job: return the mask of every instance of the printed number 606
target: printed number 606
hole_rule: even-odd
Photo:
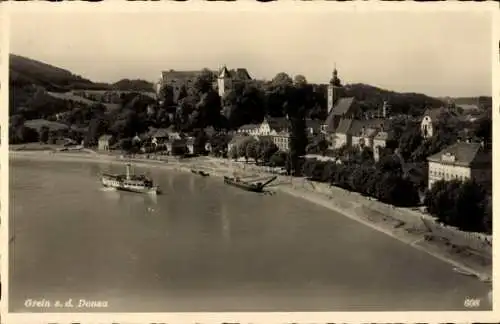
[[[464,306],[467,308],[476,308],[480,306],[480,299],[466,298],[464,301]]]

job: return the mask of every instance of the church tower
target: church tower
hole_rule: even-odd
[[[386,119],[387,117],[388,119],[391,112],[391,109],[390,105],[386,99],[383,103],[382,110],[382,118]]]
[[[328,88],[327,103],[328,113],[330,113],[338,99],[340,98],[341,94],[342,87],[340,79],[338,77],[338,72],[336,68],[337,67],[335,67],[332,74],[332,77],[329,83]]]

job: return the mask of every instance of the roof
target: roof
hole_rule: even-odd
[[[237,70],[232,70],[230,71],[231,75],[232,78],[235,79],[244,81],[252,79],[247,70],[248,69],[240,68],[235,69]]]
[[[443,164],[447,164],[465,166],[470,166],[476,163],[491,163],[492,155],[490,150],[483,149],[481,143],[476,143],[459,142],[447,147],[440,152],[430,156],[426,159],[430,162],[435,162]],[[443,155],[448,155],[454,158],[449,160],[443,161],[442,158]]]
[[[237,80],[243,80],[241,81],[251,80],[251,78],[247,70],[248,69],[240,68],[230,70],[229,71],[225,65],[224,67],[223,67],[219,70],[218,77],[221,78],[229,78]]]
[[[322,122],[318,120],[308,119],[306,119],[306,127],[308,128],[319,129],[321,126]]]
[[[168,71],[162,71],[161,74],[162,81],[169,80],[193,80],[200,75],[203,71],[204,70],[192,71],[180,71],[170,70]],[[211,72],[215,75],[218,73],[215,71],[209,71]]]
[[[28,120],[24,123],[26,127],[30,128],[35,129],[38,131],[43,127],[45,126],[45,127],[49,128],[49,131],[55,131],[69,129],[69,126],[61,123],[47,120],[43,119],[36,119],[32,120]]]
[[[114,137],[111,135],[104,135],[100,136],[98,140],[101,141],[108,141],[112,139]]]
[[[341,98],[337,101],[332,109],[332,113],[335,115],[342,115],[346,113],[350,110],[352,106],[355,101],[355,97],[344,97],[346,98]]]
[[[428,116],[432,119],[430,120],[438,120],[443,114],[447,114],[448,113],[454,116],[457,116],[457,112],[453,110],[446,107],[441,107],[439,108],[435,108],[427,109],[424,113],[423,117]]]
[[[478,105],[474,104],[457,104],[456,106],[463,109],[465,111],[473,111],[478,110],[480,109]]]
[[[287,118],[283,117],[266,117],[264,121],[264,122],[268,121],[267,122],[272,130],[274,130],[279,133],[288,129],[288,122]]]
[[[242,131],[255,129],[260,127],[260,125],[258,124],[244,124],[246,125],[242,125],[238,130]]]
[[[376,137],[379,139],[387,139],[388,134],[379,136],[377,135],[383,130],[387,130],[389,126],[389,121],[385,119],[379,118],[363,120],[350,119],[346,118],[347,119],[341,119],[337,128],[334,132],[342,134],[347,134],[353,136],[360,136],[364,128],[366,137]]]
[[[351,108],[355,102],[355,98],[353,97],[344,97],[346,98],[341,98],[337,101],[332,109],[329,114],[325,122],[327,126],[327,130],[330,132],[334,132],[335,130],[335,117],[343,115],[351,110]]]
[[[238,135],[233,136],[229,143],[230,144],[236,145],[240,143],[249,138],[249,136],[247,136],[236,134]]]
[[[348,133],[351,127],[351,125],[353,121],[352,119],[341,119],[337,128],[337,129],[334,131],[338,133],[347,134]]]
[[[172,70],[168,71],[162,71],[162,80],[173,79],[193,79],[197,77],[201,72],[201,70],[197,71],[179,71]]]
[[[163,128],[159,128],[161,129],[157,129],[152,133],[152,137],[156,137],[159,138],[164,137],[168,137],[171,132],[170,133],[169,129]]]
[[[388,121],[384,119],[378,118],[374,119],[360,120],[353,120],[349,129],[348,134],[356,136],[360,135],[364,128],[367,136],[374,136],[379,131],[383,129],[388,129]]]
[[[373,138],[376,140],[382,140],[384,141],[388,139],[389,137],[389,135],[387,131],[381,131],[379,132],[378,132],[376,136]]]

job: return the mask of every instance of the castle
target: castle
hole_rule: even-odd
[[[155,91],[158,95],[163,87],[167,85],[171,86],[174,94],[174,101],[177,101],[180,92],[183,87],[188,88],[193,84],[198,76],[203,72],[202,70],[192,71],[180,71],[170,70],[168,71],[162,71],[161,76],[155,87]],[[252,79],[247,70],[243,68],[229,70],[226,66],[222,66],[218,71],[211,71],[213,76],[213,87],[218,93],[220,97],[224,96],[226,92],[232,88],[236,82],[244,82]]]

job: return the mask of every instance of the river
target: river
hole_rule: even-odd
[[[95,163],[30,161],[13,159],[10,166],[10,222],[9,308],[11,312],[140,312],[229,311],[400,311],[463,310],[465,298],[482,298],[481,310],[490,307],[485,299],[490,287],[476,279],[455,273],[450,265],[350,219],[324,208],[279,192],[272,195],[254,194],[224,185],[220,179],[211,177],[205,178],[186,173],[151,169],[136,171],[149,173],[165,192],[155,198],[147,195],[106,191],[99,186],[98,173],[105,171],[120,172],[123,167]],[[54,307],[55,300],[66,302],[70,300],[73,307]],[[77,307],[81,300],[85,300],[82,308]]]

